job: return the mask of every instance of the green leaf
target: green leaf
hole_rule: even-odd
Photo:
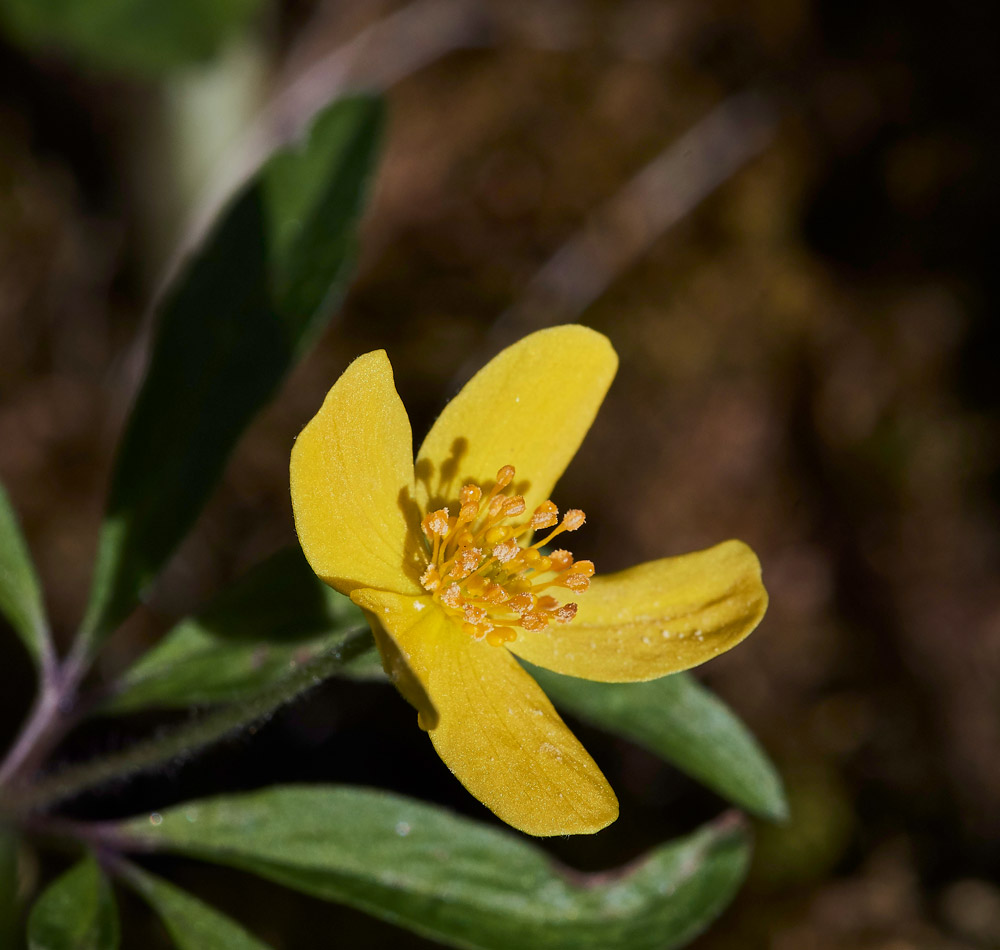
[[[294,668],[339,645],[347,634],[368,626],[361,611],[346,597],[332,590],[314,575],[299,548],[289,548],[273,556],[255,568],[197,615],[183,620],[125,674],[116,695],[98,712],[121,713],[144,707],[178,707],[243,700],[287,677]]]
[[[749,852],[745,830],[734,816],[678,841],[656,848],[622,873],[587,875],[558,868],[545,852],[523,837],[444,812],[433,806],[379,791],[341,787],[275,787],[258,792],[193,802],[164,812],[160,825],[151,826],[146,815],[115,828],[139,847],[153,846],[237,867],[323,899],[346,903],[452,946],[500,950],[521,946],[541,950],[665,950],[682,945],[705,927],[727,904],[745,873]]]
[[[97,566],[83,634],[92,648],[131,611],[197,516],[223,468],[232,447],[250,420],[272,397],[279,383],[336,307],[352,269],[355,229],[373,164],[382,116],[377,99],[357,98],[337,102],[319,115],[305,140],[274,155],[232,203],[202,247],[174,281],[162,304],[150,364],[119,449],[99,544]]]
[[[17,519],[4,488],[0,484],[0,611],[10,622],[28,650],[36,664],[41,665],[45,654],[50,648],[48,627],[43,606],[40,586],[34,570],[26,544],[18,526]]]
[[[556,705],[603,729],[624,736],[669,761],[734,804],[769,819],[782,820],[788,816],[787,804],[780,776],[749,730],[722,701],[688,674],[680,673],[643,683],[612,684],[592,682],[560,675],[525,664]]]
[[[180,950],[269,950],[267,945],[253,937],[242,927],[230,918],[177,887],[130,864],[122,861],[119,870],[124,881],[146,900],[161,918],[171,938]]]
[[[132,775],[162,766],[172,761],[189,757],[195,752],[270,716],[280,707],[296,699],[329,677],[369,646],[372,634],[366,630],[345,635],[336,647],[294,668],[286,677],[239,702],[231,703],[183,725],[121,750],[68,767],[42,778],[28,787],[8,794],[8,802],[15,808],[38,811],[111,781],[119,782]]]
[[[111,887],[93,857],[88,857],[57,879],[42,895],[33,907],[28,924],[28,942],[30,950],[115,950],[119,945],[119,927],[116,905]]]
[[[13,37],[32,47],[59,47],[74,57],[99,67],[147,75],[154,75],[183,64],[206,58],[214,52],[225,38],[245,24],[260,6],[259,0],[70,0],[0,0],[0,22]]]
[[[782,779],[763,749],[740,719],[715,695],[686,672],[643,683],[610,684],[587,681],[554,673],[521,661],[558,707],[598,727],[631,740],[671,763],[734,804],[764,818],[783,822],[789,815]],[[334,674],[369,679],[385,679],[377,650],[372,646]]]

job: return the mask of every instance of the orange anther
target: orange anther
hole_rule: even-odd
[[[567,603],[551,613],[557,622],[563,624],[568,623],[573,620],[577,613],[578,607],[577,603]]]
[[[498,606],[504,603],[510,599],[510,595],[502,585],[498,584],[489,584],[483,594],[484,599],[491,604]]]
[[[440,586],[441,580],[439,572],[436,566],[430,564],[420,577],[420,582],[424,589],[430,592],[437,590]]]
[[[520,621],[523,628],[530,631],[539,631],[544,629],[549,619],[543,614],[535,612],[527,612],[521,615]]]
[[[481,563],[483,558],[483,554],[482,550],[476,547],[463,547],[458,553],[456,557],[456,564],[459,569],[459,574],[455,576],[466,577],[478,568]]]
[[[594,575],[595,569],[594,563],[590,560],[578,560],[572,566],[572,572],[575,574],[581,574],[591,578]]]
[[[493,556],[502,564],[507,564],[520,553],[520,546],[513,540],[508,540],[493,547],[492,552]]]
[[[517,495],[506,499],[503,512],[505,517],[515,517],[523,513],[527,507],[523,496]]]
[[[550,500],[546,500],[539,505],[535,510],[530,520],[530,525],[532,529],[537,529],[554,526],[558,521],[558,507]]]
[[[506,643],[516,641],[517,634],[512,628],[506,627],[496,627],[486,635],[486,639],[489,644],[493,646],[500,646]]]
[[[466,621],[477,625],[485,622],[488,617],[488,613],[485,607],[470,604],[466,604],[463,609],[463,613]]]
[[[532,610],[538,600],[532,594],[525,592],[521,592],[510,598],[509,605],[516,613],[523,613]]]
[[[557,549],[548,556],[551,562],[552,569],[556,571],[563,571],[570,567],[573,563],[573,558],[571,553],[567,550],[561,549]]]
[[[585,513],[579,509],[569,509],[565,514],[562,521],[562,525],[565,530],[571,531],[575,531],[585,523]]]
[[[446,536],[450,528],[449,521],[449,513],[448,508],[443,508],[430,513],[421,521],[421,527],[428,538],[432,538],[436,536],[441,537]]]
[[[586,575],[578,574],[568,574],[563,581],[564,586],[577,593],[581,593],[587,590],[590,585],[590,579]]]
[[[512,481],[515,474],[515,470],[513,466],[508,464],[500,468],[497,473],[496,483],[499,489],[505,489]]]

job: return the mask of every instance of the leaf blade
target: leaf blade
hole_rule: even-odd
[[[155,847],[234,866],[327,900],[346,903],[450,945],[485,950],[525,946],[546,950],[597,950],[612,946],[628,950],[658,950],[681,945],[705,927],[731,898],[746,869],[749,850],[743,827],[732,819],[656,849],[622,875],[589,877],[557,870],[545,852],[522,837],[446,813],[436,807],[383,792],[355,788],[290,786],[190,803],[164,813],[158,827],[138,818],[115,829],[141,847]]]
[[[197,614],[181,621],[152,649],[125,673],[114,696],[97,711],[103,714],[119,714],[150,707],[168,708],[242,701],[284,679],[294,668],[339,645],[345,636],[368,626],[360,610],[347,598],[322,583],[311,570],[298,547],[282,550],[259,564]]]
[[[96,646],[132,609],[201,510],[236,441],[332,312],[353,264],[354,232],[366,193],[381,128],[381,109],[376,99],[360,97],[338,101],[319,114],[304,141],[277,152],[233,200],[199,251],[177,275],[159,309],[159,324],[147,372],[118,449],[83,635],[89,647]],[[288,184],[299,173],[311,181]]]
[[[29,950],[117,950],[119,943],[119,925],[116,905],[110,884],[93,857],[88,856],[56,880],[42,895],[32,909],[28,922],[28,938]]]
[[[224,39],[247,22],[260,6],[260,0],[177,0],[166,5],[146,0],[1,0],[0,19],[12,36],[31,47],[58,46],[75,57],[100,67],[145,75],[155,75],[184,64],[206,58],[215,52]]]
[[[243,927],[221,912],[174,885],[135,866],[123,862],[119,868],[123,880],[150,905],[160,918],[178,950],[270,950],[269,946],[251,935]]]
[[[643,683],[611,684],[580,680],[530,666],[530,671],[556,705],[603,729],[624,736],[660,756],[737,805],[770,820],[784,820],[789,812],[780,776],[752,734],[726,705],[688,673],[680,673]]]
[[[296,700],[334,673],[352,658],[366,650],[371,641],[370,631],[346,634],[337,646],[296,667],[288,676],[242,702],[223,706],[194,721],[112,753],[69,766],[43,778],[21,793],[10,796],[11,801],[27,810],[40,810],[111,781],[119,781],[169,762],[187,758],[204,747],[223,740],[256,722],[266,719],[278,708]]]
[[[46,655],[51,649],[49,634],[40,585],[15,513],[5,489],[0,484],[0,611],[9,621],[37,666],[42,667]]]

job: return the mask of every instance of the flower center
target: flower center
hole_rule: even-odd
[[[496,481],[487,494],[476,484],[466,484],[460,492],[460,511],[453,517],[447,507],[426,514],[420,525],[431,546],[428,565],[419,581],[448,614],[460,620],[465,631],[471,636],[497,646],[517,639],[516,627],[531,631],[543,630],[550,622],[569,623],[577,614],[577,603],[561,603],[548,591],[561,587],[577,593],[587,590],[595,569],[592,560],[575,561],[569,551],[558,549],[544,556],[540,550],[559,534],[580,528],[586,520],[583,510],[568,509],[560,522],[557,506],[548,499],[540,504],[528,519],[520,518],[527,508],[523,496],[508,493],[516,470],[507,464],[498,471]],[[553,528],[542,540],[527,544],[533,530]]]

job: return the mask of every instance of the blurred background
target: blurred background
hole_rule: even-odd
[[[793,816],[785,827],[758,826],[755,864],[742,894],[697,949],[1000,948],[1000,558],[997,364],[991,334],[1000,282],[989,240],[998,206],[1000,7],[977,0],[948,4],[814,0],[416,0],[409,4],[351,0],[245,0],[235,22],[181,58],[139,37],[122,51],[104,35],[46,36],[14,0],[0,2],[0,476],[19,512],[43,580],[56,633],[67,642],[83,610],[114,444],[145,362],[149,307],[166,272],[234,180],[329,97],[356,88],[385,90],[390,110],[384,153],[362,233],[358,276],[341,313],[241,444],[212,503],[144,609],[110,645],[104,670],[117,672],[172,623],[272,551],[293,540],[286,465],[291,441],[351,358],[385,346],[418,440],[460,381],[505,343],[534,328],[577,319],[609,335],[622,359],[617,383],[554,499],[589,513],[573,549],[605,571],[739,537],[759,552],[772,602],[764,624],[745,644],[700,671],[761,738],[786,778]],[[111,818],[214,792],[284,781],[338,780],[392,788],[493,820],[449,775],[401,699],[386,686],[332,681],[249,734],[176,767],[74,803],[74,815]],[[578,731],[622,798],[622,818],[598,838],[551,841],[552,852],[581,869],[612,867],[720,812],[722,802],[641,750],[581,725]],[[277,948],[432,946],[359,914],[195,862],[159,859],[155,866],[231,912]],[[10,740],[31,699],[31,667],[10,635],[1,639],[0,739]],[[121,746],[165,720],[142,718],[86,726],[61,753],[70,759]],[[167,947],[166,939],[133,898],[122,896],[128,947]]]

